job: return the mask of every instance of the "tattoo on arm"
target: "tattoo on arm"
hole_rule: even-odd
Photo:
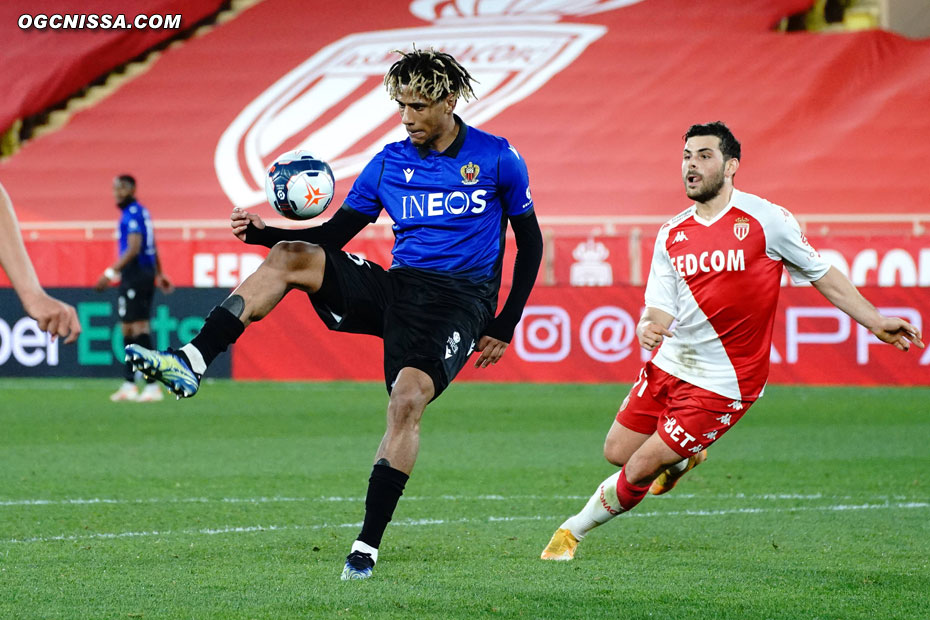
[[[241,319],[245,306],[244,300],[240,295],[232,294],[219,305],[227,310],[236,317]]]

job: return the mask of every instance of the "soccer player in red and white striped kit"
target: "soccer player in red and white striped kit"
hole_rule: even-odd
[[[662,345],[643,369],[623,403],[605,439],[605,459],[622,468],[602,482],[582,510],[561,524],[540,557],[549,560],[572,560],[579,542],[592,529],[637,506],[651,488],[654,495],[668,491],[682,475],[706,458],[706,449],[736,423],[762,393],[768,374],[772,333],[783,267],[797,282],[810,282],[826,299],[884,341],[906,352],[912,343],[923,349],[920,330],[902,319],[882,316],[841,272],[828,264],[808,243],[793,215],[780,206],[734,188],[733,179],[740,165],[741,145],[724,123],[716,122],[690,126],[684,137],[682,175],[687,196],[695,203],[660,227],[645,293],[645,309],[635,331],[640,345],[650,351]]]

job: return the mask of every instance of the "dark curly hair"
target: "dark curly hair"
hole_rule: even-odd
[[[471,83],[477,81],[451,55],[433,50],[417,50],[415,46],[411,52],[392,50],[403,57],[391,66],[384,78],[384,84],[390,96],[395,99],[405,87],[421,94],[431,101],[437,101],[451,94],[466,101],[470,98],[476,98]]]

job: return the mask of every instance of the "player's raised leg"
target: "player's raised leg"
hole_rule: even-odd
[[[434,383],[430,376],[417,368],[405,367],[400,372],[392,390],[387,413],[387,428],[377,452],[366,497],[366,511],[362,529],[347,558],[342,574],[342,580],[370,578],[378,555],[378,550],[385,530],[392,517],[416,460],[419,447],[419,427],[423,412],[435,393]]]
[[[197,336],[178,350],[156,351],[137,345],[126,346],[126,360],[144,374],[163,383],[180,398],[193,396],[198,390],[201,377],[213,360],[235,342],[249,324],[266,316],[280,301],[289,290],[296,288],[311,293],[319,290],[323,277],[326,260],[324,251],[318,246],[303,242],[294,241],[276,243],[258,269],[237,287],[229,297],[211,311]]]
[[[541,559],[563,561],[572,560],[578,544],[590,530],[608,521],[620,513],[619,499],[616,490],[621,471],[617,471],[602,482],[580,512],[567,519],[556,531],[541,555]],[[604,449],[605,458],[614,465],[622,467],[635,450],[643,444],[650,435],[631,431],[614,420],[605,440]]]
[[[678,461],[681,457],[671,450],[657,434],[649,435],[637,433],[614,421],[605,443],[605,457],[614,464],[622,464],[622,468],[601,483],[579,513],[570,517],[559,527],[542,553],[541,559],[566,561],[573,559],[579,542],[592,530],[617,516],[634,508],[645,497],[654,478],[670,463]]]

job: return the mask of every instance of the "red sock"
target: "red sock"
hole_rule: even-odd
[[[621,469],[617,484],[617,494],[620,505],[624,511],[631,511],[644,498],[650,488],[651,484],[640,487],[630,484],[625,475],[625,471]]]

